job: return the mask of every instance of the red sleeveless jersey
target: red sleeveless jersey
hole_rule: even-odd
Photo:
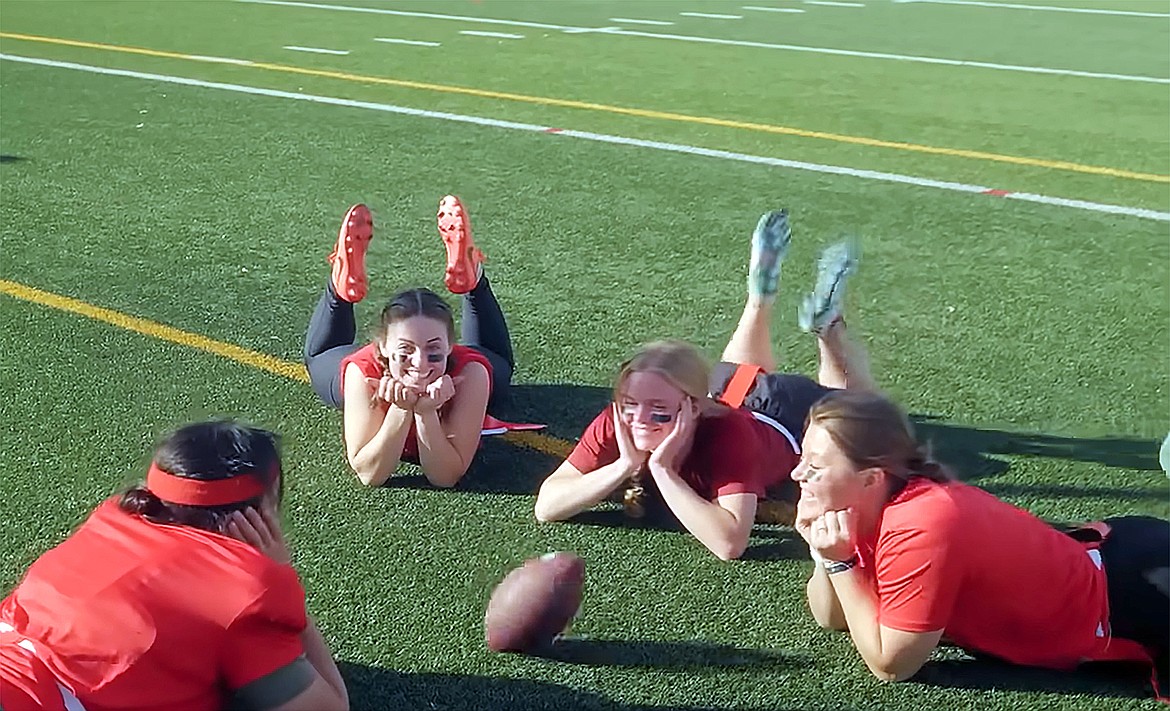
[[[386,375],[385,367],[377,357],[377,345],[372,343],[363,347],[346,357],[341,364],[342,378],[347,366],[352,362],[366,377],[380,379]],[[489,378],[489,393],[490,393],[492,369],[490,361],[476,349],[456,343],[452,348],[448,361],[446,374],[452,377],[458,376],[469,363],[480,363],[487,371]],[[418,463],[418,445],[415,426],[412,424],[399,459],[413,463]]]

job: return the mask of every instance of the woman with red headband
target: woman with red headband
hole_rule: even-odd
[[[144,484],[103,502],[68,539],[36,560],[18,586],[0,605],[0,706],[6,711],[39,709],[99,711],[130,708],[216,710],[221,708],[347,710],[349,700],[342,678],[318,629],[306,615],[304,590],[292,565],[275,513],[282,491],[281,463],[274,434],[228,422],[206,422],[183,427],[166,439],[157,450]]]

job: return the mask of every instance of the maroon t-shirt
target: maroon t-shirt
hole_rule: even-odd
[[[763,499],[764,493],[778,482],[789,477],[799,458],[785,437],[770,426],[757,420],[745,409],[729,409],[719,414],[699,417],[691,450],[680,466],[679,475],[698,494],[711,502],[720,496],[741,493],[752,493]],[[567,461],[578,470],[587,474],[616,461],[619,454],[611,407],[607,407],[588,426]]]

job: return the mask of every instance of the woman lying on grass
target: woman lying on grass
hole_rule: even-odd
[[[694,348],[677,340],[649,344],[621,367],[614,390],[614,402],[593,420],[568,458],[542,483],[535,506],[535,516],[542,521],[564,520],[623,490],[627,513],[640,517],[646,507],[664,505],[667,512],[721,560],[735,559],[744,553],[754,521],[791,522],[796,495],[789,476],[798,461],[804,420],[813,402],[834,388],[872,388],[865,355],[848,340],[840,313],[845,282],[857,265],[851,242],[830,247],[821,258],[817,286],[801,307],[801,327],[817,334],[821,359],[819,383],[800,375],[776,373],[768,328],[783,260],[791,238],[786,210],[763,215],[753,233],[747,304],[735,332],[713,373]]]
[[[368,287],[364,264],[366,251],[373,234],[373,219],[365,205],[352,206],[345,217],[332,255],[332,277],[313,314],[306,337],[305,362],[312,386],[326,404],[342,409],[347,460],[363,485],[380,486],[394,473],[400,461],[416,462],[431,485],[453,487],[465,474],[477,450],[489,403],[505,399],[515,362],[505,319],[483,272],[483,253],[474,245],[467,213],[457,198],[448,195],[440,203],[437,224],[447,252],[445,283],[450,292],[463,295],[462,343],[456,343],[452,310],[440,296],[423,287],[397,293],[382,310],[373,343],[357,344],[354,305],[365,297]]]
[[[283,474],[273,434],[223,421],[188,425],[167,438],[157,450],[143,484],[101,504],[68,539],[36,560],[13,592],[0,603],[0,700],[5,711],[101,709],[207,709],[237,708],[323,711],[349,708],[345,684],[316,625],[306,616],[305,593],[294,569],[278,523]]]
[[[827,394],[810,412],[801,461],[791,477],[801,485],[796,528],[810,546],[816,564],[807,588],[808,603],[817,622],[826,629],[847,630],[866,665],[881,680],[903,680],[917,673],[943,639],[971,652],[1016,664],[1065,669],[1094,660],[1160,660],[1164,680],[1170,630],[1170,522],[1148,517],[1120,517],[1067,534],[978,488],[957,482],[917,444],[909,420],[894,404],[873,392],[843,391]]]

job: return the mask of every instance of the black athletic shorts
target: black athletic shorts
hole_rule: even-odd
[[[754,412],[762,414],[782,425],[792,436],[797,444],[801,441],[807,417],[813,405],[825,395],[835,389],[822,385],[804,375],[783,373],[762,373],[757,376],[754,386],[747,393],[743,405]],[[739,364],[719,361],[713,368],[709,385],[711,395],[717,399],[725,390]]]
[[[1112,635],[1140,643],[1152,651],[1162,667],[1158,672],[1164,676],[1167,654],[1170,649],[1170,521],[1144,516],[1128,516],[1105,520],[1111,530],[1099,548],[1107,580]]]

